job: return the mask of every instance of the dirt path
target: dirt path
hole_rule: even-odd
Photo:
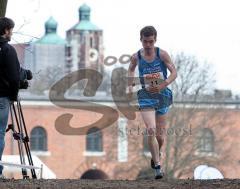
[[[154,189],[152,188],[171,189],[180,189],[184,188],[189,189],[214,189],[218,188],[227,189],[240,189],[240,179],[230,180],[231,179],[217,180],[200,181],[192,180],[137,180],[133,181],[123,180],[72,180],[68,179],[60,180],[62,179],[54,180],[19,180],[9,179],[7,180],[0,180],[0,189],[56,189],[69,189],[82,188],[86,189],[101,188],[107,188],[111,189],[115,188],[118,189],[122,188],[124,189],[128,188],[141,189],[149,188]]]

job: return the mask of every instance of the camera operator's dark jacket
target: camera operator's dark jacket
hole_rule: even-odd
[[[12,46],[8,44],[8,40],[0,36],[0,97],[8,97],[12,100],[16,100],[19,88],[20,78],[20,66],[17,55],[16,51],[13,46]]]

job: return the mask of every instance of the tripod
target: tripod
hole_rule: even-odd
[[[10,109],[11,121],[12,123],[8,125],[8,127],[6,131],[7,132],[10,130],[12,130],[13,134],[13,138],[18,141],[18,147],[21,165],[26,165],[25,160],[24,152],[25,153],[26,151],[26,153],[28,160],[30,166],[33,166],[33,163],[31,154],[29,146],[29,138],[27,132],[23,114],[21,104],[19,98],[16,102],[16,108],[13,101],[10,105]],[[22,170],[23,179],[28,179],[29,177],[27,174],[27,169],[23,167]],[[29,170],[31,170],[32,177],[33,179],[37,178],[36,173],[34,168],[33,168]],[[17,132],[15,129],[15,122],[17,126]],[[25,152],[24,151],[24,147],[25,149]]]

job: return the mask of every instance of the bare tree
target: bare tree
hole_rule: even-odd
[[[172,56],[172,59],[175,65],[178,72],[178,77],[174,83],[171,86],[174,92],[174,95],[175,99],[180,100],[180,101],[185,100],[191,96],[195,98],[191,99],[192,100],[196,100],[205,93],[209,93],[209,92],[213,91],[215,80],[214,81],[215,74],[212,72],[210,64],[206,63],[200,64],[196,57],[188,55],[187,55],[182,52],[182,53],[177,54],[176,56]]]
[[[40,72],[39,74],[35,75],[34,76],[33,80],[31,81],[31,85],[29,90],[31,93],[40,95],[44,94],[44,91],[49,90],[52,85],[63,77],[63,69],[59,66],[50,66]]]

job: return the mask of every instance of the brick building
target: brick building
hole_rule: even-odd
[[[134,120],[128,120],[118,111],[119,116],[115,122],[104,129],[100,129],[101,124],[86,128],[87,125],[94,123],[100,119],[102,115],[93,111],[86,111],[82,109],[73,109],[57,107],[50,102],[45,100],[36,101],[28,100],[22,103],[27,129],[30,136],[30,143],[32,154],[37,156],[55,173],[57,178],[76,178],[125,179],[134,179],[138,178],[142,175],[146,174],[145,170],[149,165],[150,156],[143,132],[144,128],[142,120],[138,112]],[[200,145],[193,154],[200,161],[191,163],[190,171],[180,176],[180,178],[193,177],[193,171],[196,166],[200,164],[208,164],[214,166],[220,170],[224,177],[231,178],[237,178],[239,174],[239,170],[235,168],[239,166],[239,157],[238,152],[240,147],[240,143],[238,140],[240,127],[239,122],[240,113],[239,108],[239,102],[224,103],[220,109],[220,105],[215,103],[210,104],[200,103],[199,111],[194,113],[197,119],[189,119],[189,124],[193,126],[187,136],[192,143],[185,144],[184,148],[187,153],[195,141],[198,141]],[[7,134],[4,155],[11,155],[18,154],[17,145],[16,141],[13,142],[10,134]],[[56,121],[61,116],[65,114],[72,114],[73,116],[70,122],[71,127],[66,129],[60,128]],[[200,122],[200,115],[207,112],[216,112],[215,116],[203,121],[204,123]],[[117,109],[114,103],[110,101],[102,101],[100,102],[95,102]],[[177,107],[181,108],[182,103],[176,102],[175,106],[172,110],[170,116],[174,116]],[[198,122],[202,126],[200,130],[203,134],[198,138],[199,133],[194,128]],[[165,154],[166,144],[164,146],[162,162],[166,163],[167,154]],[[219,122],[222,115],[227,113],[227,122]],[[80,127],[86,134],[77,132]],[[174,144],[170,144],[170,148],[174,150]],[[108,114],[109,118],[116,115]],[[166,134],[171,135],[170,129]],[[188,167],[181,167],[182,171]],[[167,158],[172,160],[175,156]],[[203,120],[207,116],[202,115]],[[168,129],[170,125],[168,121]],[[226,152],[228,156],[226,160]],[[214,121],[215,117],[217,121]],[[73,132],[70,132],[71,128]],[[207,157],[204,159],[200,158]]]

